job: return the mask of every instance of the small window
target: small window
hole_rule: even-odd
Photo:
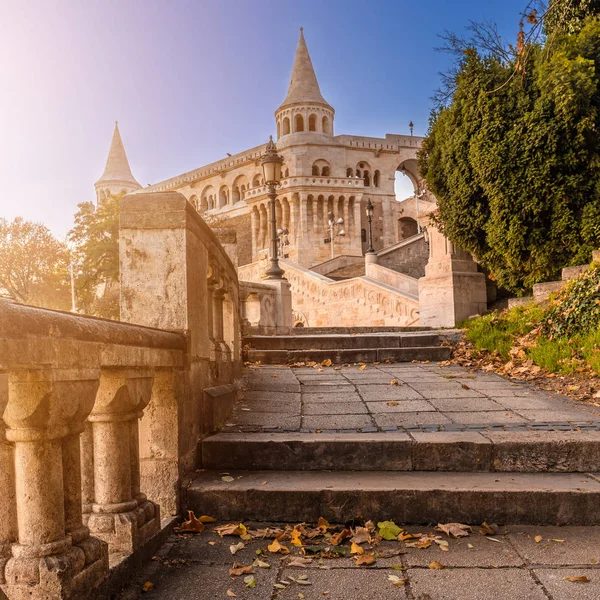
[[[288,135],[290,132],[290,121],[288,117],[285,117],[283,120],[283,135]]]
[[[303,132],[304,130],[304,120],[302,115],[298,114],[297,114],[294,119],[295,125],[295,132]]]
[[[309,131],[316,131],[316,124],[317,118],[315,114],[311,114],[309,117]]]
[[[322,176],[329,176],[330,174],[330,169],[328,166],[324,166],[322,169]]]
[[[313,165],[312,170],[312,175],[314,176],[318,176],[319,174],[319,167],[317,165]]]
[[[346,177],[352,177],[353,175],[353,169],[351,168],[347,168],[346,173]]]
[[[366,243],[367,241],[367,236],[366,229],[362,228],[364,229],[361,229],[361,239],[363,243]]]

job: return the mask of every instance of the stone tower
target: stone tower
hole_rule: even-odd
[[[115,126],[108,157],[104,171],[102,176],[95,184],[97,203],[101,202],[105,198],[110,195],[116,195],[120,193],[128,193],[139,189],[142,187],[136,180],[132,174],[118,127],[118,122],[115,122]]]
[[[290,82],[286,98],[275,113],[278,140],[292,134],[312,132],[328,136],[333,136],[334,128],[334,110],[322,96],[303,33],[302,27],[301,29]]]

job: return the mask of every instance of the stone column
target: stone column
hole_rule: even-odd
[[[256,259],[258,247],[258,234],[259,220],[259,216],[255,210],[251,210],[251,233],[252,239],[251,243],[252,245],[252,262]]]
[[[346,235],[345,239],[342,239],[342,246],[346,248],[350,247],[352,233],[349,228],[350,223],[349,222],[349,199],[344,198],[343,210],[344,228]]]
[[[354,240],[353,239],[354,246],[359,253],[362,254],[361,220],[362,214],[361,207],[361,203],[360,199],[355,199],[354,210],[354,227],[355,231],[353,232]]]
[[[5,566],[6,588],[11,599],[37,598],[63,598],[84,590],[88,592],[100,584],[108,571],[108,556],[105,544],[91,537],[81,518],[81,478],[78,434],[83,429],[83,421],[92,407],[98,386],[98,371],[44,369],[40,370],[22,370],[10,372],[8,405],[4,413],[8,440],[14,443],[16,505],[17,511],[18,542],[12,546],[12,557]]]
[[[5,583],[4,573],[5,565],[12,555],[11,550],[12,544],[17,541],[18,534],[17,523],[15,488],[14,454],[13,449],[6,438],[6,425],[0,418],[0,488],[1,492],[0,497],[0,585]],[[2,415],[8,403],[8,374],[0,374],[0,415]]]
[[[394,237],[393,230],[394,229],[393,224],[392,212],[390,198],[385,196],[382,201],[383,225],[382,229],[383,233],[383,248],[393,244]]]
[[[476,264],[468,253],[458,249],[434,227],[430,225],[427,230],[429,238],[430,254],[429,261],[425,268],[425,276],[419,279],[419,292],[420,326],[453,327],[468,317],[484,313],[487,308],[487,297],[485,275],[479,272]]]
[[[139,489],[140,476],[138,422],[151,396],[153,377],[152,371],[120,368],[107,368],[102,371],[97,399],[89,419],[93,427],[94,479],[94,501],[88,523],[91,531],[109,544],[109,551],[130,553],[142,545],[160,530],[160,514],[159,507],[146,499]]]

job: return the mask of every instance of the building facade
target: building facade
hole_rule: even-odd
[[[395,174],[399,169],[411,179],[416,190],[423,188],[417,169],[416,155],[422,139],[411,135],[388,134],[383,138],[335,134],[335,110],[322,96],[304,37],[301,29],[287,96],[274,113],[278,152],[284,157],[283,176],[276,205],[278,227],[285,231],[280,240],[283,255],[307,269],[338,255],[362,256],[369,246],[366,205],[369,198],[375,207],[372,225],[374,249],[381,249],[417,233],[417,219],[424,220],[433,206],[426,193],[400,203],[395,199]],[[237,261],[241,266],[261,259],[268,254],[269,237],[267,189],[264,185],[260,159],[266,143],[142,189],[131,174],[117,127],[111,152],[116,158],[96,186],[98,193],[113,189],[139,192],[176,191],[184,195],[209,222],[235,229],[237,233]],[[333,240],[328,223],[333,214],[333,221],[344,220],[335,228]],[[110,180],[111,173],[115,173],[115,181]]]

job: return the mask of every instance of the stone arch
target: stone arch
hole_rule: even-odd
[[[242,174],[235,178],[232,185],[232,204],[235,204],[243,199],[244,192],[247,188],[248,184],[247,176]]]
[[[289,117],[285,116],[283,120],[282,131],[282,135],[286,135],[290,134],[290,121]]]
[[[329,123],[329,119],[327,116],[323,116],[322,119],[322,132],[326,134],[329,134],[330,132]]]
[[[196,195],[192,195],[189,199],[189,201],[194,207],[197,211],[199,210],[199,206],[198,199]]]
[[[228,204],[229,198],[229,191],[226,185],[224,185],[219,189],[218,204],[218,208],[222,208]]]
[[[398,165],[395,174],[395,188],[396,200],[401,201],[414,195],[419,188],[419,181],[418,164],[416,159],[407,159]]]
[[[201,205],[206,206],[206,210],[210,210],[215,208],[215,191],[212,185],[207,185],[202,192],[201,197]]]
[[[277,138],[279,139],[281,136],[281,123],[279,119],[277,122]]]
[[[418,225],[416,220],[410,217],[402,217],[398,219],[398,237],[399,241],[412,237],[418,234]]]
[[[308,123],[308,130],[314,133],[317,129],[317,115],[313,113],[309,116]]]
[[[346,170],[346,177],[353,177],[353,169],[350,167],[349,166]]]
[[[374,187],[379,187],[380,183],[380,171],[376,169],[373,175],[373,183]]]
[[[304,132],[304,118],[302,114],[298,113],[294,116],[294,132]]]
[[[324,159],[319,159],[314,161],[312,168],[312,176],[330,176],[330,165],[328,161]]]
[[[207,198],[202,198],[200,202],[200,212],[206,212],[208,209],[208,202]]]
[[[261,226],[259,236],[259,246],[258,250],[263,250],[267,248],[268,244],[268,219],[267,210],[265,204],[261,204],[259,210],[260,218],[260,222]]]
[[[262,180],[262,179],[261,175],[257,173],[257,174],[254,175],[252,182],[252,186],[253,188],[260,187]]]

